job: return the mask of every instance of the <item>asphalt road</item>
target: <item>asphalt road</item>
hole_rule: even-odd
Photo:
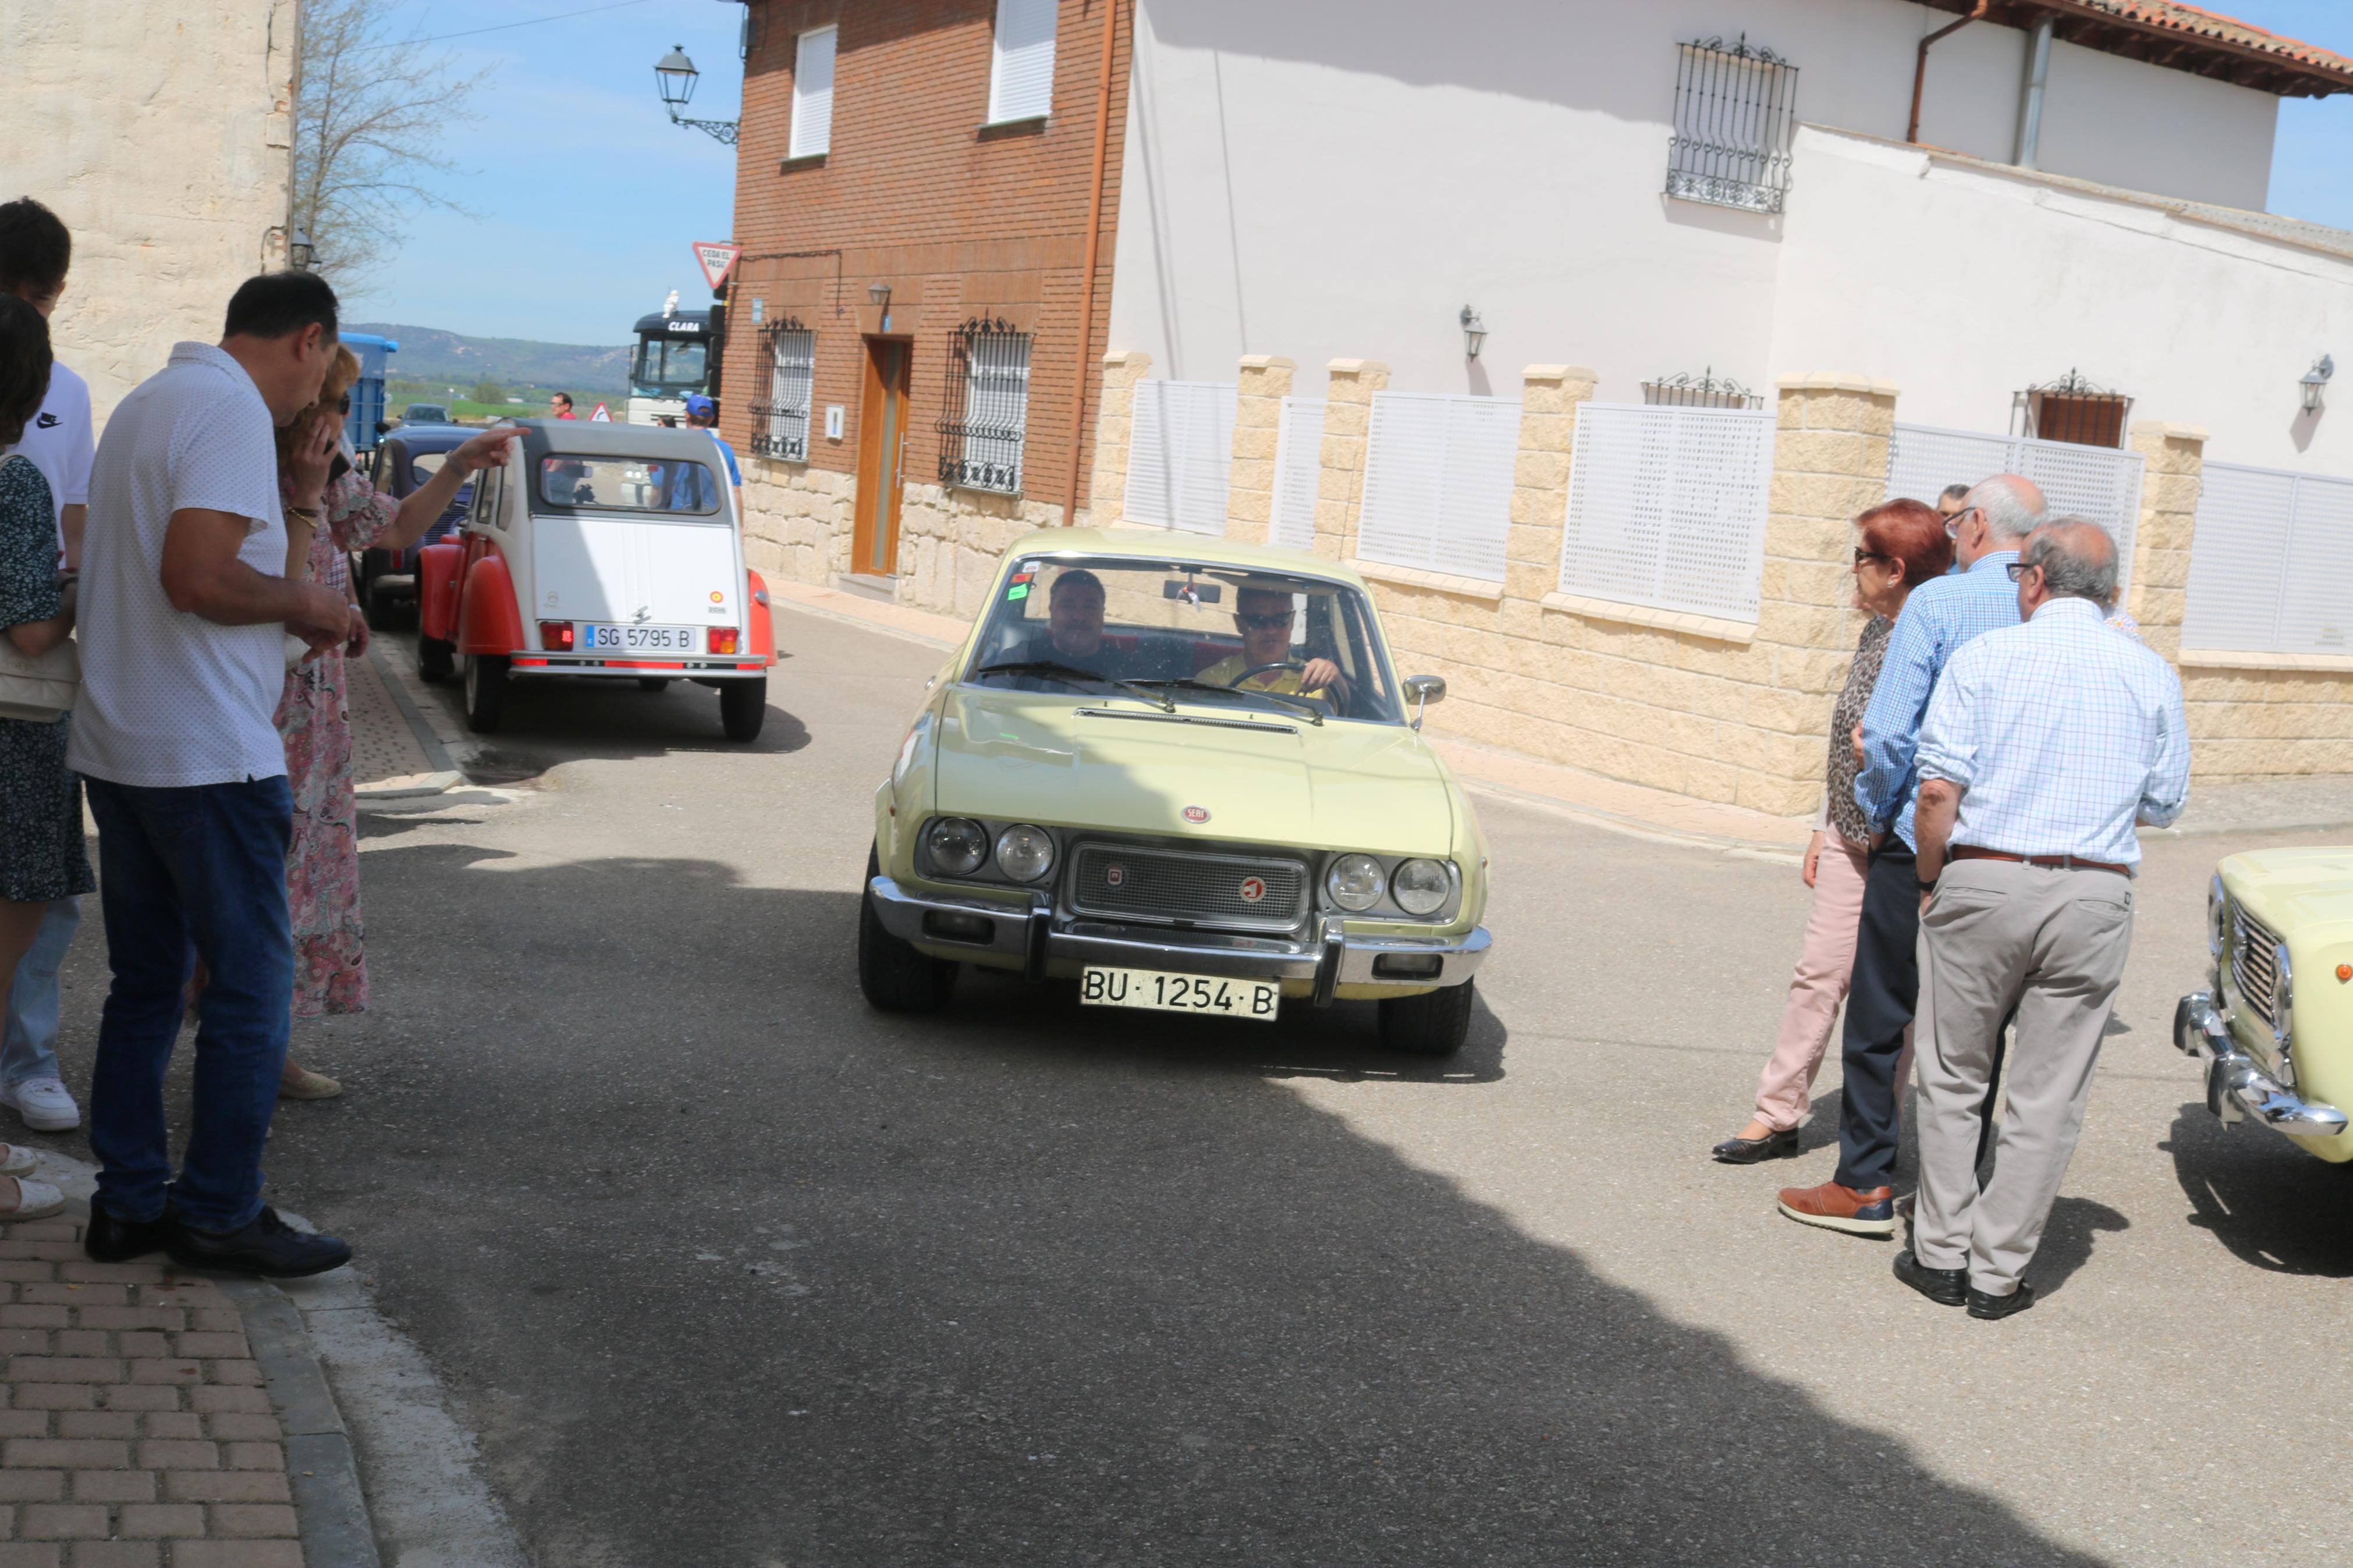
[[[382,1305],[435,1363],[535,1560],[553,1568],[811,1565],[2318,1563],[2345,1550],[2353,1173],[2205,1118],[2193,1069],[2164,1040],[2173,998],[2202,972],[2202,884],[2225,839],[2155,846],[2124,1007],[2034,1280],[2044,1301],[2000,1325],[1934,1308],[1888,1278],[1889,1246],[1802,1228],[1775,1215],[1774,1188],[1829,1176],[1835,1091],[1795,1162],[1734,1171],[1704,1155],[1743,1121],[1795,949],[1806,899],[1793,868],[1601,833],[1516,804],[1482,805],[1498,866],[1491,960],[1471,1047],[1440,1067],[1384,1054],[1365,1005],[1289,1012],[1276,1027],[1081,1010],[1069,991],[967,977],[945,1016],[909,1021],[868,1013],[855,990],[851,938],[872,795],[938,655],[874,632],[783,611],[768,731],[749,750],[723,742],[711,693],[516,689],[512,727],[482,765],[518,787],[410,818],[369,817],[363,862],[376,1010],[298,1037],[300,1054],[350,1086],[343,1100],[283,1109],[269,1169],[279,1199],[353,1240]],[[100,974],[94,941],[75,956],[68,1072],[85,1080]]]

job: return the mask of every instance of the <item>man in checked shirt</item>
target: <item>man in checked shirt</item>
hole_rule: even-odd
[[[1977,637],[1948,660],[1928,708],[1917,744],[1916,873],[1923,895],[1921,1002],[1932,1028],[1920,1059],[1920,1174],[1914,1247],[1897,1255],[1894,1274],[1934,1301],[1994,1320],[2028,1309],[2034,1292],[2020,1277],[2033,1256],[2079,1134],[2093,1071],[2130,946],[2137,822],[2167,826],[2186,804],[2190,755],[2179,679],[2160,657],[2105,624],[2118,574],[2115,544],[2102,527],[2068,518],[2035,531],[2013,566],[2021,624]],[[2018,1026],[1993,1177],[1981,1193],[1977,1181],[1978,1128],[2002,1020],[2015,1008]]]

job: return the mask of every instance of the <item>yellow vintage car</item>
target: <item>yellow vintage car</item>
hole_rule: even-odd
[[[859,927],[859,975],[867,1000],[882,1010],[920,1013],[945,1004],[960,963],[1078,983],[1082,1003],[1273,1024],[1283,1000],[1377,999],[1381,1039],[1397,1050],[1443,1056],[1460,1048],[1472,1016],[1474,974],[1486,954],[1487,850],[1469,798],[1419,732],[1422,708],[1446,691],[1437,677],[1396,678],[1376,610],[1361,579],[1345,567],[1297,552],[1166,533],[1062,529],[1029,534],[1010,547],[967,638],[936,677],[875,800],[876,832]]]
[[[2174,1039],[2179,1049],[2206,1062],[2208,1107],[2228,1126],[2251,1117],[2327,1162],[2353,1162],[2353,1136],[2345,1107],[2353,1106],[2353,847],[2272,849],[2221,859],[2209,889],[2209,939],[2212,967],[2208,989],[2184,996],[2177,1005]]]

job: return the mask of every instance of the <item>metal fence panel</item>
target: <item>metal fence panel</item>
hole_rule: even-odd
[[[1238,384],[1146,379],[1134,384],[1124,510],[1126,521],[1221,536],[1227,530],[1232,433],[1238,410]]]
[[[1371,407],[1356,553],[1361,559],[1495,582],[1503,582],[1522,405],[1517,400],[1385,392],[1375,395]]]
[[[1769,412],[1588,403],[1578,409],[1559,579],[1564,593],[1739,621],[1755,621],[1758,613],[1776,419]]]
[[[2211,462],[2204,465],[2182,632],[2184,648],[2295,654],[2353,654],[2353,480]]]
[[[1321,447],[1326,400],[1286,396],[1282,401],[1269,542],[1303,551],[1312,547],[1315,530],[1315,509],[1320,490]]]
[[[2015,473],[2041,488],[2051,516],[2079,515],[2101,523],[2110,531],[2119,555],[2119,598],[2129,589],[2146,461],[2135,452],[2017,436],[2000,436],[1898,423],[1890,444],[1887,499],[1908,497],[1931,504],[1951,482],[1973,485],[2000,473]]]

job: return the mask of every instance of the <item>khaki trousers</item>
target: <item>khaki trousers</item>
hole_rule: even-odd
[[[1964,858],[1947,864],[1923,919],[1922,1012],[1932,1026],[1918,1043],[1920,1174],[1915,1220],[1915,1255],[1930,1268],[1968,1268],[1971,1287],[1994,1296],[2011,1293],[2036,1249],[2079,1135],[2093,1072],[2128,952],[2132,928],[2133,884],[2116,873]],[[2018,1015],[1993,1179],[1981,1194],[1975,1180],[1981,1116],[2003,1018],[2014,1005]]]

